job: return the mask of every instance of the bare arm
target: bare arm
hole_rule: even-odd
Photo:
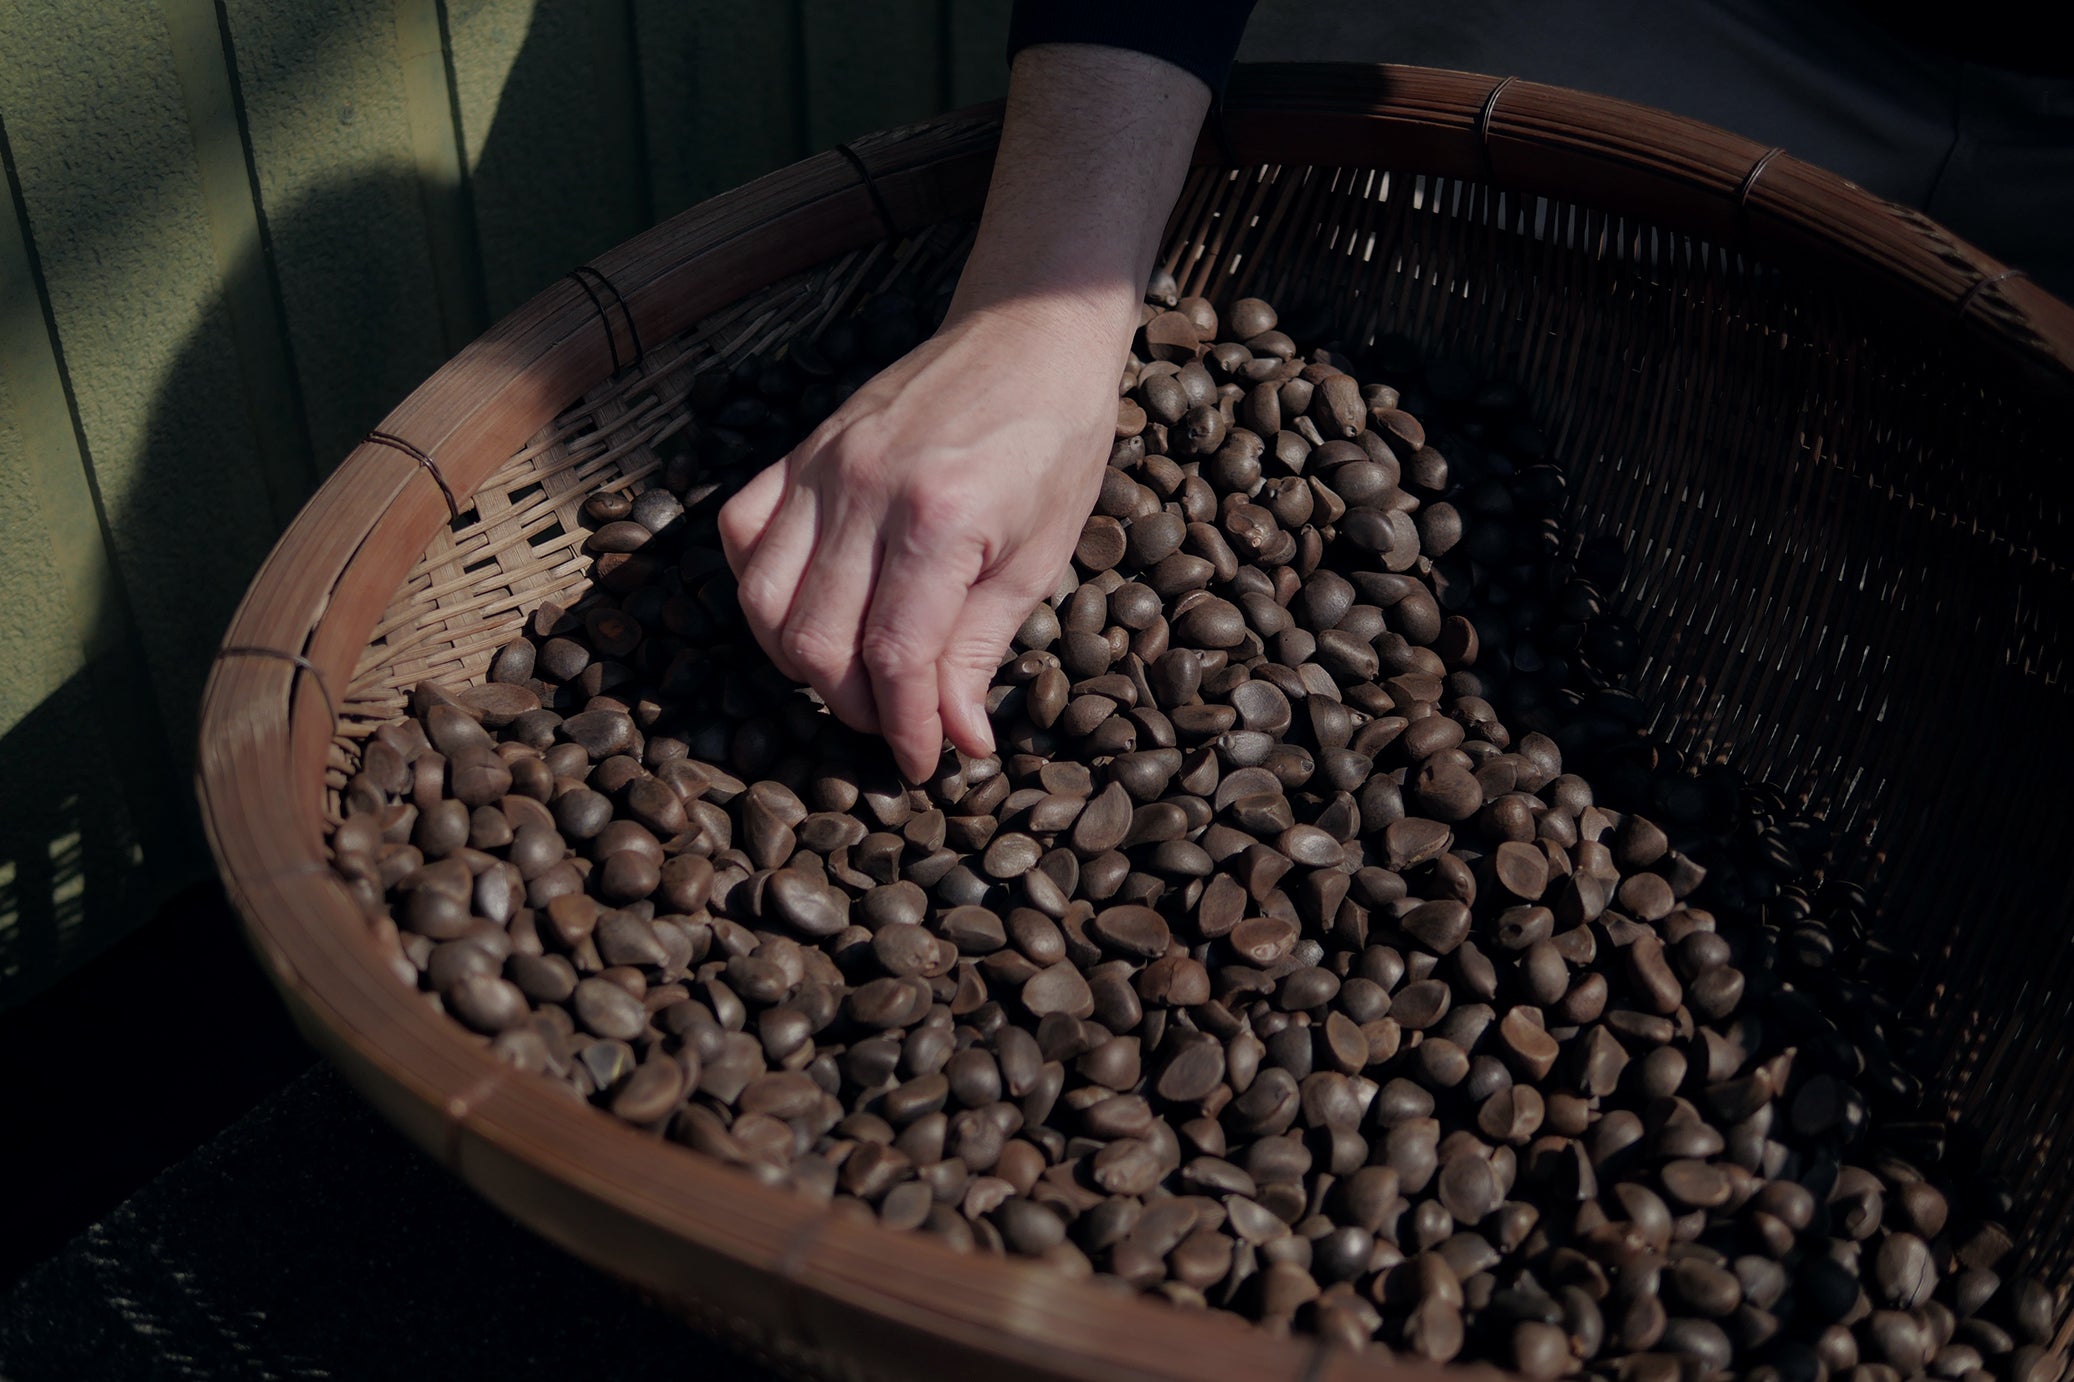
[[[1043,45],[1023,51],[1013,69],[1002,144],[976,243],[960,282],[951,316],[1023,303],[1054,313],[1044,325],[1079,322],[1084,345],[1120,373],[1161,231],[1180,189],[1210,95],[1200,82],[1167,63],[1137,52],[1084,45]],[[1103,380],[1112,395],[1115,378]]]
[[[941,331],[861,389],[793,453],[755,479],[721,511],[721,532],[752,630],[783,671],[814,686],[845,723],[884,733],[903,772],[919,781],[934,768],[944,737],[975,756],[994,749],[983,702],[992,676],[1024,616],[1056,586],[1096,496],[1114,431],[1117,386],[1162,226],[1179,190],[1210,93],[1199,79],[1143,53],[1083,45],[1039,45],[1020,52],[1012,71],[1002,144],[976,242]]]

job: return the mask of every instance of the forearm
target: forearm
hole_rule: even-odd
[[[1177,197],[1211,94],[1200,80],[1161,60],[1134,51],[1080,44],[1047,44],[1024,49],[1014,62],[1001,147],[977,238],[953,303],[952,318],[984,310],[1026,318],[1037,328],[1072,332],[1082,349],[1100,342],[1105,366],[1122,364],[1164,223]]]

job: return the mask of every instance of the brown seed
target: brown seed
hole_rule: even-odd
[[[1117,519],[1098,514],[1087,519],[1074,552],[1074,558],[1083,568],[1092,572],[1107,571],[1124,558],[1127,546],[1123,526]]]
[[[503,975],[512,981],[528,999],[538,1003],[562,1004],[570,997],[577,983],[576,971],[568,960],[558,955],[513,954],[504,961]]]
[[[1089,802],[1074,822],[1070,836],[1073,849],[1084,859],[1104,854],[1120,845],[1131,827],[1135,807],[1122,784],[1113,782]]]
[[[424,715],[424,729],[434,748],[449,759],[468,749],[494,749],[494,739],[476,718],[449,700],[429,705]]]
[[[1444,955],[1453,952],[1468,936],[1471,920],[1470,908],[1458,900],[1446,899],[1422,903],[1399,919],[1399,927],[1423,947],[1435,954]]]
[[[1321,434],[1328,438],[1350,439],[1359,435],[1367,421],[1367,407],[1360,395],[1359,385],[1351,376],[1335,374],[1316,385],[1310,416],[1316,423]]]
[[[1181,840],[1190,827],[1187,812],[1177,803],[1153,802],[1134,810],[1131,826],[1120,844],[1123,848]]]
[[[1119,400],[1115,434],[1119,438],[1134,437],[1144,430],[1147,422],[1147,416],[1143,408],[1133,400],[1126,398]]]
[[[631,965],[661,969],[668,963],[668,952],[649,923],[630,913],[615,912],[601,917],[593,936],[600,956],[608,966]]]
[[[1505,950],[1533,952],[1535,948],[1545,946],[1553,956],[1556,969],[1548,976],[1555,991],[1541,1000],[1545,1003],[1554,1001],[1568,986],[1567,964],[1561,950],[1553,945],[1554,916],[1548,908],[1536,906],[1507,907],[1497,918],[1495,927],[1498,944]]]
[[[942,956],[937,938],[922,926],[906,923],[884,925],[873,935],[871,943],[873,954],[888,973],[900,977],[924,974],[939,969]]]
[[[1327,832],[1315,826],[1307,825],[1296,825],[1284,831],[1275,842],[1279,852],[1296,863],[1313,868],[1335,867],[1342,862],[1344,855],[1340,842]]]
[[[1411,779],[1411,802],[1428,815],[1442,821],[1461,822],[1476,814],[1485,805],[1482,785],[1469,770],[1439,761],[1429,761],[1420,767]]]
[[[1631,980],[1654,1012],[1668,1014],[1676,1011],[1683,999],[1683,989],[1666,959],[1661,939],[1653,934],[1644,934],[1627,947],[1626,958]]]
[[[1162,596],[1170,598],[1207,587],[1216,576],[1217,569],[1213,561],[1195,553],[1182,551],[1171,554],[1153,566],[1144,576],[1146,583]]]
[[[1240,298],[1232,304],[1227,313],[1225,325],[1232,338],[1245,342],[1274,329],[1278,323],[1275,309],[1261,298]]]
[[[1504,1199],[1490,1162],[1480,1154],[1465,1153],[1454,1157],[1440,1168],[1437,1194],[1442,1204],[1464,1227],[1475,1227]]]
[[[1280,782],[1274,781],[1274,790],[1253,793],[1233,799],[1224,813],[1234,826],[1257,836],[1279,835],[1294,825],[1293,814],[1288,798],[1280,789]],[[1265,772],[1261,769],[1242,769],[1227,777],[1225,785],[1244,772]],[[1339,853],[1336,840],[1332,845],[1336,857]]]
[[[565,683],[573,682],[590,663],[590,653],[583,645],[568,637],[551,637],[541,645],[537,657],[537,671],[549,680]]]
[[[1405,1326],[1405,1342],[1413,1352],[1432,1362],[1448,1362],[1460,1353],[1466,1335],[1463,1319],[1459,1308],[1436,1297],[1429,1296],[1413,1310]]]
[[[944,914],[939,924],[940,934],[962,953],[970,955],[990,954],[1003,948],[1008,942],[1002,919],[987,907],[968,904],[954,907]]]
[[[1540,1320],[1523,1320],[1514,1326],[1511,1343],[1514,1366],[1523,1377],[1541,1382],[1558,1377],[1571,1368],[1572,1358],[1569,1337],[1560,1325]]]
[[[1223,1280],[1230,1270],[1233,1256],[1233,1241],[1222,1233],[1204,1229],[1191,1234],[1175,1247],[1167,1258],[1167,1267],[1176,1279],[1199,1290],[1206,1290]]]
[[[1539,1091],[1528,1085],[1514,1085],[1498,1090],[1480,1105],[1477,1116],[1478,1128],[1491,1140],[1517,1146],[1524,1146],[1541,1127],[1545,1116],[1545,1103]]]
[[[1662,1167],[1659,1174],[1664,1189],[1674,1202],[1691,1209],[1713,1209],[1725,1204],[1734,1188],[1726,1173],[1717,1167],[1701,1161],[1687,1159],[1671,1161]]]
[[[1734,1312],[1743,1299],[1741,1284],[1732,1272],[1697,1258],[1683,1258],[1673,1265],[1665,1280],[1666,1289],[1682,1309],[1696,1315],[1714,1319],[1724,1318]]]
[[[1466,1051],[1454,1040],[1429,1034],[1413,1051],[1414,1076],[1432,1088],[1452,1089],[1462,1084],[1469,1076],[1472,1063]]]
[[[1924,1239],[1934,1239],[1942,1232],[1948,1220],[1949,1206],[1944,1195],[1927,1182],[1918,1180],[1902,1186],[1898,1195],[1897,1216]]]
[[[1384,830],[1384,844],[1387,868],[1400,873],[1434,858],[1447,848],[1452,839],[1452,832],[1444,822],[1420,817],[1408,816],[1390,823]]]
[[[1262,1273],[1261,1307],[1268,1316],[1274,1318],[1287,1318],[1302,1306],[1316,1299],[1321,1293],[1317,1283],[1303,1267],[1288,1261],[1274,1261]]]
[[[1629,1374],[1638,1382],[1670,1382],[1680,1375],[1676,1358],[1668,1354],[1653,1354],[1648,1352],[1662,1342],[1668,1323],[1667,1311],[1655,1294],[1640,1294],[1630,1301],[1620,1316],[1619,1341],[1624,1348],[1643,1357],[1663,1360],[1663,1367]]]
[[[486,684],[463,689],[456,698],[459,704],[472,713],[486,726],[493,729],[509,725],[521,715],[541,708],[538,696],[521,684],[493,681]]]
[[[686,1084],[684,1069],[676,1061],[667,1059],[650,1059],[639,1066],[614,1095],[610,1104],[613,1114],[625,1121],[643,1125],[653,1124],[665,1117],[676,1107],[684,1095]]]
[[[451,757],[448,766],[449,781],[454,797],[467,807],[484,807],[498,800],[510,790],[513,779],[510,769],[493,750],[479,747],[464,747]],[[438,803],[438,807],[446,807],[448,803]]]
[[[1089,928],[1104,944],[1128,954],[1154,960],[1165,952],[1170,942],[1169,930],[1165,921],[1150,907],[1132,905],[1112,907],[1098,913]]]
[[[591,551],[603,553],[629,553],[638,550],[650,541],[654,535],[645,527],[635,522],[617,520],[606,524],[593,532],[586,543]]]
[[[1604,1026],[1593,1026],[1585,1037],[1574,1046],[1578,1089],[1587,1095],[1603,1098],[1611,1094],[1618,1088],[1621,1076],[1629,1061],[1628,1053],[1615,1036]]]
[[[623,987],[602,976],[583,979],[575,988],[572,1005],[575,1015],[585,1028],[600,1037],[628,1041],[638,1037],[647,1025],[647,1016],[641,1002]]]
[[[1056,1013],[1083,1018],[1093,1013],[1093,997],[1086,980],[1070,961],[1062,961],[1043,970],[1024,983],[1021,993],[1023,1004],[1033,1016],[1042,1017]]]
[[[475,1030],[490,1035],[506,1030],[525,1020],[529,1012],[526,995],[514,984],[495,974],[486,972],[469,975],[445,992],[445,1001],[449,1010]]]
[[[1034,868],[1043,851],[1038,842],[1029,835],[1016,832],[1009,832],[995,837],[986,850],[983,865],[988,876],[1004,880],[1019,877]]]
[[[674,790],[655,777],[641,777],[628,784],[623,798],[628,817],[653,832],[657,837],[667,839],[685,830],[689,823],[682,801]]]
[[[1240,922],[1228,933],[1228,942],[1240,959],[1259,968],[1267,968],[1279,962],[1295,944],[1299,934],[1297,926],[1287,919],[1255,915]]]
[[[1928,1299],[1937,1282],[1937,1273],[1928,1247],[1922,1238],[1907,1232],[1891,1232],[1885,1235],[1874,1261],[1873,1277],[1883,1301],[1900,1310],[1914,1310]]]
[[[1447,984],[1439,980],[1425,980],[1408,984],[1392,997],[1391,1017],[1406,1030],[1423,1030],[1437,1024],[1446,1014],[1451,1004],[1451,994]]]
[[[1143,1050],[1138,1038],[1113,1038],[1074,1060],[1074,1070],[1089,1082],[1107,1089],[1122,1091],[1136,1085],[1143,1070]]]
[[[560,732],[571,742],[582,746],[592,759],[599,760],[624,752],[632,745],[636,731],[631,717],[620,711],[597,709],[583,712],[565,719],[560,726]]]
[[[1614,835],[1612,843],[1615,862],[1624,873],[1648,868],[1663,857],[1668,848],[1668,841],[1662,829],[1641,816],[1632,814],[1624,818]]]
[[[1203,334],[1194,319],[1181,311],[1166,311],[1155,315],[1144,327],[1144,335],[1153,358],[1171,361],[1192,361],[1203,353]]]
[[[1174,455],[1182,457],[1204,457],[1213,455],[1223,446],[1228,433],[1228,425],[1223,414],[1218,408],[1205,404],[1198,404],[1187,412],[1169,433],[1169,443]]]
[[[1933,1346],[1920,1321],[1911,1315],[1898,1311],[1875,1311],[1866,1322],[1864,1330],[1873,1356],[1887,1361],[1899,1376],[1911,1377],[1920,1374]]]
[[[1243,640],[1246,630],[1245,620],[1239,609],[1227,601],[1214,597],[1199,600],[1172,622],[1175,639],[1190,646],[1219,649],[1233,648]]]
[[[533,677],[537,662],[537,652],[532,643],[523,639],[518,639],[499,647],[489,670],[488,681],[521,686]]]
[[[1548,884],[1548,863],[1546,857],[1538,848],[1526,843],[1508,841],[1497,846],[1492,855],[1493,873],[1501,885],[1514,896],[1529,901],[1538,899]]]
[[[1226,1067],[1224,1051],[1214,1039],[1205,1037],[1183,1042],[1163,1066],[1154,1086],[1160,1097],[1176,1103],[1193,1103],[1206,1097],[1224,1078]]]
[[[850,920],[847,900],[840,892],[814,880],[803,872],[781,869],[771,875],[765,889],[766,904],[776,916],[801,933],[810,937],[831,936],[843,930]]]

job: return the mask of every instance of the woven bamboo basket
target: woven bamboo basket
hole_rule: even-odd
[[[2074,1258],[2065,1220],[2074,1196],[2074,966],[2065,847],[2074,525],[2052,486],[2074,418],[2074,311],[1938,226],[1785,154],[1661,112],[1530,83],[1402,67],[1243,70],[1200,148],[1163,251],[1184,292],[1334,306],[1342,340],[1390,332],[1523,387],[1570,480],[1573,530],[1621,535],[1633,556],[1618,602],[1641,628],[1645,655],[1629,683],[1688,764],[1730,762],[1826,817],[1872,886],[1891,936],[1932,956],[1933,989],[1913,996],[1942,1041],[1941,1107],[1976,1130],[2028,1209],[2021,1256],[2056,1281]],[[954,275],[987,183],[998,117],[981,111],[865,138],[714,199],[616,249],[532,300],[434,375],[350,455],[277,546],[237,613],[206,693],[198,786],[214,851],[258,953],[306,1033],[389,1119],[485,1197],[570,1251],[800,1372],[850,1377],[1339,1379],[1381,1374],[1382,1363],[1118,1294],[855,1222],[624,1126],[505,1066],[396,979],[327,861],[326,832],[357,745],[423,677],[470,683],[536,604],[588,588],[576,508],[600,484],[638,489],[688,415],[699,375],[813,331],[879,284]]]

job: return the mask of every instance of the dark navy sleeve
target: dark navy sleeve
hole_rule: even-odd
[[[1087,43],[1133,50],[1153,56],[1193,74],[1220,96],[1255,0],[1015,0],[1010,27],[1008,54],[1010,61],[1025,47],[1047,43]]]

